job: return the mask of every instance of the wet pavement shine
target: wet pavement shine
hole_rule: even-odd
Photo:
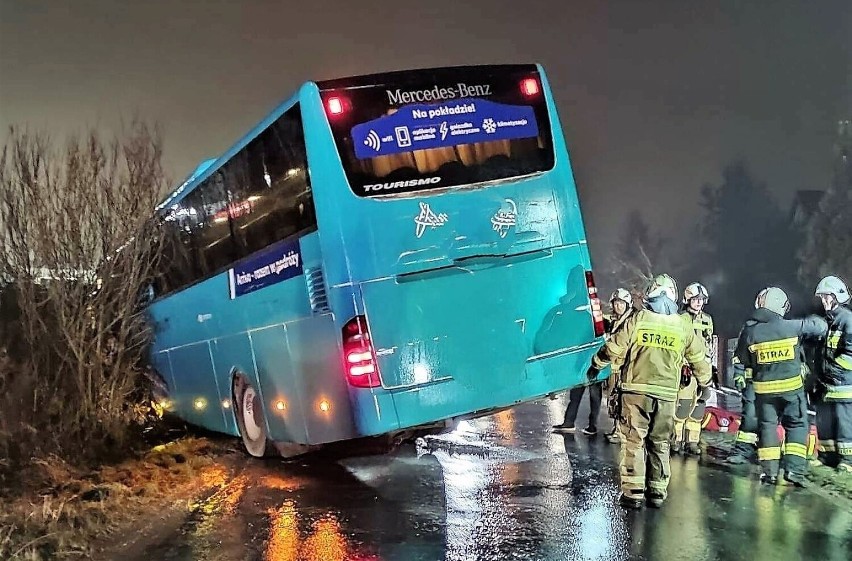
[[[561,420],[565,403],[563,397],[524,405],[493,416],[462,423],[454,433],[428,439],[425,447],[407,446],[389,455],[291,462],[246,460],[243,469],[223,489],[202,503],[181,527],[144,552],[149,560],[283,561],[394,560],[666,560],[801,559],[852,560],[852,510],[848,501],[830,499],[808,490],[761,486],[747,468],[736,472],[683,457],[673,458],[669,499],[662,509],[627,512],[618,506],[617,447],[602,437],[551,434],[550,427]]]

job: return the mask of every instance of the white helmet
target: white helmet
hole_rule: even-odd
[[[633,305],[633,299],[631,293],[627,290],[623,288],[619,288],[613,292],[610,299],[610,304],[616,300],[620,300],[626,303],[630,309]]]
[[[816,287],[815,294],[818,296],[822,294],[830,294],[834,295],[838,303],[845,304],[850,301],[850,293],[845,283],[839,278],[835,276],[827,276],[820,281]]]
[[[698,283],[693,283],[688,285],[684,291],[683,304],[688,304],[691,299],[698,297],[702,297],[706,304],[709,300],[709,294],[706,288],[702,284]]]
[[[645,295],[646,299],[651,299],[662,295],[666,296],[674,302],[676,302],[678,291],[676,283],[673,278],[666,274],[658,275],[650,282],[645,291]]]
[[[755,301],[755,309],[765,308],[778,314],[783,317],[789,312],[790,306],[789,300],[786,294],[782,289],[775,287],[768,287],[759,292]]]

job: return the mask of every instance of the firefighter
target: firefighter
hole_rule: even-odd
[[[614,314],[609,318],[605,318],[606,330],[605,338],[607,338],[623,325],[633,307],[632,295],[626,290],[620,287],[611,295],[610,303]],[[606,385],[607,391],[611,391],[615,373],[604,382],[598,382],[588,386],[589,396],[590,409],[588,426],[581,432],[588,436],[595,436],[597,432],[597,421],[600,411],[604,386]],[[570,390],[569,395],[569,401],[562,424],[553,426],[554,432],[567,433],[572,433],[576,431],[575,423],[582,398],[586,390],[587,386],[581,386]],[[611,439],[612,434],[608,434],[606,438]]]
[[[802,374],[802,355],[800,351],[803,338],[818,338],[826,332],[826,324],[821,318],[814,316],[797,320],[784,319],[790,307],[786,293],[778,287],[768,287],[758,294],[755,301],[755,311],[740,333],[735,354],[744,369],[751,369],[757,409],[759,441],[758,456],[762,469],[761,482],[773,485],[777,483],[782,456],[778,433],[779,420],[785,431],[784,462],[786,480],[796,486],[804,486],[807,461],[808,410]]]
[[[818,388],[817,423],[820,451],[825,453],[823,457],[826,464],[845,472],[852,472],[852,311],[846,306],[850,301],[850,294],[847,285],[836,276],[827,276],[820,281],[815,291],[823,306],[829,326],[822,350],[817,384]]]
[[[623,288],[619,288],[611,294],[610,303],[612,310],[612,316],[607,327],[607,339],[620,329],[635,310],[631,293],[627,290]],[[606,435],[607,439],[610,443],[616,443],[620,441],[618,433],[618,424],[615,420],[613,412],[616,407],[615,398],[616,393],[615,390],[618,384],[619,369],[617,365],[612,365],[612,372],[605,385],[605,390],[609,397],[608,411],[614,422],[611,432]]]
[[[688,455],[700,456],[699,442],[705,410],[704,403],[699,403],[698,396],[698,386],[687,365],[685,365],[679,393],[672,444],[672,453],[680,453],[682,449]],[[681,316],[691,324],[697,335],[703,339],[707,351],[706,360],[708,365],[712,365],[712,347],[714,327],[712,317],[703,310],[709,300],[709,294],[705,287],[699,283],[692,283],[684,289],[683,303],[686,307]],[[682,445],[686,439],[686,446]]]
[[[703,341],[677,313],[677,288],[673,278],[663,274],[654,278],[645,291],[645,309],[633,313],[594,356],[588,376],[595,377],[600,369],[611,363],[622,365],[617,393],[619,397],[618,425],[623,440],[620,455],[621,504],[627,508],[642,508],[645,502],[656,508],[661,507],[666,498],[670,474],[669,451],[681,371],[685,359],[694,369],[694,374],[704,398],[712,376]]]

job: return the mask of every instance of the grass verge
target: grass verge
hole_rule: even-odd
[[[89,559],[92,555],[92,544],[107,538],[145,514],[190,500],[204,490],[224,485],[230,475],[228,465],[218,459],[225,450],[225,446],[205,438],[186,437],[155,447],[146,453],[118,464],[102,467],[92,472],[84,473],[74,469],[57,457],[34,461],[28,478],[33,484],[28,492],[0,498],[0,559],[14,561],[44,561],[56,559]]]

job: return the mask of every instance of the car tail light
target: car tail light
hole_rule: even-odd
[[[348,383],[353,386],[365,388],[376,387],[381,385],[377,364],[365,316],[356,316],[344,325],[342,332],[343,344],[344,366]]]
[[[534,78],[528,78],[521,81],[521,90],[524,95],[528,96],[532,96],[537,95],[540,91],[540,87],[538,81]]]
[[[593,319],[595,336],[602,336],[605,332],[605,328],[601,302],[599,298],[592,271],[586,271],[585,273],[591,310]]]

